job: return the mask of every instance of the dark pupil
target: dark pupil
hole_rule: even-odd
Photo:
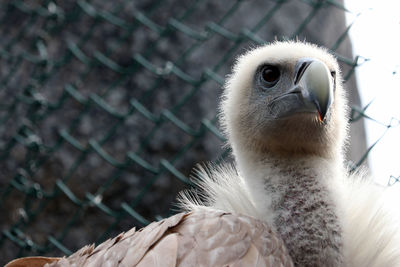
[[[263,79],[267,82],[274,82],[278,79],[280,74],[278,68],[270,66],[265,68],[262,75],[263,75]]]

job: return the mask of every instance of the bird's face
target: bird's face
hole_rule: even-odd
[[[227,132],[232,143],[238,142],[249,148],[261,149],[285,153],[311,153],[318,154],[327,150],[334,143],[343,138],[342,128],[346,129],[345,106],[345,100],[341,83],[340,73],[336,60],[326,51],[311,45],[303,43],[278,43],[253,50],[239,58],[232,75],[227,82],[225,90],[225,97],[222,105],[223,119]]]
[[[329,121],[329,113],[334,97],[336,69],[330,70],[324,62],[314,58],[301,58],[297,60],[279,61],[271,60],[261,64],[255,71],[253,85],[253,91],[250,100],[258,105],[266,120],[276,121],[281,120],[297,115],[307,116],[311,118],[316,118],[322,123]]]

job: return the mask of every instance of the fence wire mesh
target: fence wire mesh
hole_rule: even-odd
[[[195,163],[225,158],[230,152],[220,148],[224,141],[216,117],[216,109],[224,78],[236,56],[247,48],[277,39],[304,39],[327,46],[335,53],[343,67],[346,81],[353,78],[354,69],[365,60],[348,52],[348,28],[344,23],[345,9],[342,2],[333,0],[273,1],[171,1],[164,0],[120,1],[29,1],[12,0],[0,2],[1,39],[0,56],[0,165],[1,175],[0,207],[1,211],[0,264],[17,257],[32,255],[67,255],[88,242],[99,242],[133,226],[139,227],[174,213],[171,204],[180,190],[191,185],[188,176]],[[358,121],[363,117],[364,109],[356,105],[352,113],[352,121]],[[370,150],[364,149],[355,162],[360,165]]]

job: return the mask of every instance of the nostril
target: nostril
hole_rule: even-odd
[[[310,59],[306,59],[299,61],[296,65],[296,74],[294,82],[295,85],[298,84],[299,81],[303,75],[308,66],[311,64],[312,60]]]

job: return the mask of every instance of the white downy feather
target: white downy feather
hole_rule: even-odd
[[[346,144],[348,124],[348,106],[341,80],[340,70],[334,57],[325,50],[306,43],[296,42],[275,42],[275,43],[251,50],[239,57],[233,69],[233,73],[227,79],[220,109],[220,120],[233,152],[236,165],[208,166],[197,170],[195,181],[203,192],[198,195],[194,192],[183,192],[180,197],[181,207],[186,210],[193,210],[208,206],[230,212],[240,213],[258,218],[274,227],[274,219],[278,216],[271,206],[275,198],[282,196],[294,175],[311,178],[317,187],[328,191],[326,200],[332,202],[341,227],[344,259],[344,264],[348,267],[385,267],[400,266],[400,211],[396,206],[400,201],[400,195],[395,188],[385,188],[375,184],[360,172],[349,176],[343,165],[343,152]],[[258,113],[264,114],[265,105],[259,104],[261,109],[255,109],[250,103],[255,71],[260,65],[270,62],[287,63],[291,70],[297,59],[311,57],[319,59],[336,72],[336,84],[335,99],[332,105],[330,122],[326,125],[326,131],[318,136],[308,125],[298,124],[293,128],[291,124],[282,124],[282,128],[260,133],[256,131],[258,126],[265,122],[262,116],[257,117]],[[273,133],[279,131],[279,138],[274,139],[269,136],[269,142],[265,143],[266,134]],[[286,150],[286,158],[270,151],[280,149]],[[301,196],[303,200],[311,203],[316,200],[314,196],[304,198],[305,191]],[[305,142],[313,147],[304,147]],[[297,123],[293,118],[290,123]]]
[[[398,188],[384,187],[374,183],[360,171],[352,175],[345,175],[341,179],[337,179],[336,184],[331,185],[337,187],[337,201],[342,210],[343,232],[345,257],[348,267],[389,267],[400,266],[400,212],[397,206],[400,202],[400,193]],[[188,211],[200,209],[206,206],[230,212],[235,212],[261,219],[266,219],[261,216],[262,212],[257,209],[244,181],[240,176],[233,165],[226,164],[217,166],[198,167],[195,174],[194,181],[205,195],[198,196],[199,192],[187,191],[181,193],[179,197],[181,208]]]

